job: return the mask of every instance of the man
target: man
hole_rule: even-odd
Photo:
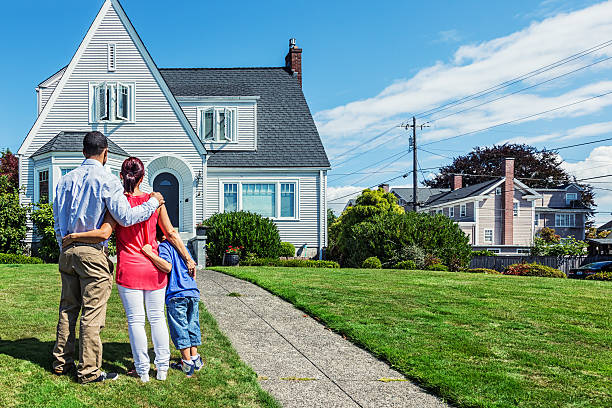
[[[79,364],[77,368],[77,380],[83,384],[117,379],[118,374],[101,372],[102,356],[102,345],[99,333],[105,323],[107,301],[111,292],[113,281],[113,265],[107,256],[106,245],[74,243],[63,249],[59,259],[59,270],[61,274],[62,287],[53,364],[54,373],[58,375],[68,374],[75,368],[73,359],[76,321],[81,310],[79,342]],[[56,237],[61,249],[63,237],[69,233],[89,231],[100,227],[107,209],[120,226],[129,226],[147,220],[163,202],[163,196],[158,193],[151,193],[149,201],[133,209],[124,194],[120,180],[103,169],[108,157],[108,140],[102,133],[94,131],[86,134],[83,141],[83,153],[86,158],[81,166],[60,179],[56,189],[53,205]]]

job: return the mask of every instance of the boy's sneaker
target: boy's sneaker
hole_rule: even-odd
[[[87,383],[84,383],[84,385],[87,384],[102,382],[109,381],[113,381],[118,379],[119,375],[116,373],[110,373],[102,372],[98,378]]]
[[[195,371],[195,367],[194,364],[189,363],[184,361],[185,360],[181,360],[181,362],[170,364],[171,368],[183,371],[189,379],[193,375]]]
[[[195,370],[195,371],[199,371],[202,369],[203,365],[203,361],[200,355],[198,355],[196,359],[191,358],[193,359],[191,361],[194,366]]]

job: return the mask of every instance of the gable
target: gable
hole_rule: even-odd
[[[125,149],[146,156],[166,150],[171,143],[174,152],[198,160],[206,152],[175,98],[170,91],[149,54],[117,0],[106,0],[46,104],[19,150],[18,154],[28,156],[60,132],[70,130],[76,131],[99,130]],[[135,82],[135,123],[114,123],[90,124],[90,104],[89,95],[91,82],[122,81]],[[107,62],[107,49],[109,42],[117,43],[117,71],[109,72]]]

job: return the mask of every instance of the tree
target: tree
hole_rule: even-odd
[[[565,183],[575,182],[575,178],[570,175],[560,166],[562,161],[556,153],[548,150],[539,150],[535,147],[524,144],[503,144],[490,147],[475,147],[473,151],[455,158],[452,164],[442,167],[439,174],[434,179],[427,180],[423,183],[430,187],[441,188],[448,187],[453,174],[463,174],[463,185],[468,186],[492,179],[503,175],[503,159],[507,157],[515,158],[515,177],[522,180],[532,188],[553,188]],[[586,207],[592,210],[595,206],[593,191],[591,185],[575,183],[584,189],[581,200]]]
[[[0,253],[21,254],[23,250],[23,241],[26,237],[27,228],[26,227],[27,209],[20,205],[17,190],[12,187],[7,175],[0,175]]]
[[[0,176],[5,176],[8,178],[9,186],[13,189],[11,190],[17,191],[19,187],[19,162],[17,157],[8,149],[4,151],[0,152]]]

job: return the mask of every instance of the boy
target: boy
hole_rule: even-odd
[[[166,292],[166,301],[168,324],[171,338],[176,348],[180,351],[182,359],[180,363],[172,363],[170,367],[184,371],[187,377],[192,377],[195,371],[199,371],[203,365],[203,361],[197,350],[197,346],[201,345],[201,334],[199,320],[199,298],[200,294],[195,279],[195,274],[191,276],[183,259],[173,246],[165,240],[162,230],[157,226],[157,238],[160,243],[158,249],[159,257],[149,248],[143,248],[143,252],[147,255],[160,270],[169,271],[169,277]]]

